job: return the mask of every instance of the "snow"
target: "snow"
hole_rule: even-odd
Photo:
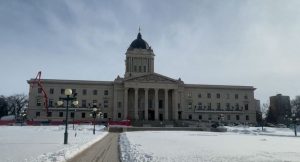
[[[190,162],[234,162],[273,161],[299,161],[300,157],[300,137],[294,137],[294,131],[288,128],[263,128],[266,130],[262,132],[260,127],[227,127],[228,132],[217,132],[183,131],[142,131],[121,133],[120,142],[121,158],[123,162],[147,161],[162,162],[179,162],[183,161]]]
[[[64,140],[64,136],[65,126],[61,125],[62,126],[0,126],[0,161],[7,162],[40,162],[65,161],[101,139],[108,133],[104,130],[104,126],[96,126],[96,133],[94,136],[92,131],[94,126],[90,125],[75,125],[75,130],[72,129],[72,125],[69,125],[68,134],[68,144],[66,145],[63,144]]]

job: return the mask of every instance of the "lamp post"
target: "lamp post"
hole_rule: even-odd
[[[73,131],[74,129],[74,124],[75,120],[76,108],[74,108],[74,113],[72,117],[73,119]]]
[[[93,134],[95,134],[95,121],[97,114],[98,109],[97,108],[93,108],[91,114],[90,115],[93,119],[93,123],[94,127],[93,130]]]
[[[68,115],[69,101],[73,101],[73,103],[75,106],[78,105],[78,101],[77,101],[75,96],[77,95],[75,94],[74,93],[73,97],[71,97],[72,93],[72,90],[70,89],[65,89],[65,93],[63,93],[67,96],[66,97],[62,97],[58,98],[61,100],[57,101],[57,105],[59,106],[63,105],[64,102],[62,101],[66,101],[67,105],[66,110],[66,114],[65,127],[64,140],[64,144],[67,144],[68,142]]]
[[[21,120],[22,118],[21,125],[22,127],[23,123],[26,119],[27,115],[26,111],[22,111],[20,114]]]
[[[222,123],[223,125],[224,115],[225,114],[220,114],[219,117],[220,121],[219,125],[221,126]]]
[[[289,119],[289,121],[291,121],[293,123],[294,127],[294,133],[296,137],[297,135],[297,122],[299,121],[299,117],[298,119],[296,115],[297,115],[297,113],[296,109],[292,109],[291,113],[291,117],[287,119]]]
[[[298,118],[297,117],[297,112],[295,107],[292,111],[292,119],[294,126],[294,131],[296,137],[297,135],[297,123],[300,119]]]

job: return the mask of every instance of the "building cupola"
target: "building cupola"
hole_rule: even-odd
[[[142,35],[139,30],[137,37],[134,41],[133,40],[126,52],[126,56],[125,65],[126,66],[125,77],[132,77],[145,74],[154,73],[154,55],[153,51],[146,41],[142,39]]]
[[[139,32],[137,36],[137,40],[136,38],[130,45],[128,49],[150,49],[149,45],[148,44],[145,40],[142,39],[142,36],[140,32]]]

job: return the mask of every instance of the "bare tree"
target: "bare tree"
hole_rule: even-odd
[[[265,103],[264,103],[261,108],[261,124],[262,130],[263,132],[263,128],[266,122],[266,119],[268,114],[269,108],[269,104]]]
[[[25,109],[28,103],[28,99],[27,95],[21,94],[18,94],[14,95],[7,97],[8,109],[9,114],[15,115],[16,117],[19,116],[20,112]]]
[[[6,97],[1,95],[0,98],[0,117],[8,115],[8,104],[6,98]]]

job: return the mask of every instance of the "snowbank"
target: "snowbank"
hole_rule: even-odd
[[[75,155],[99,140],[105,136],[107,132],[103,130],[104,126],[96,126],[96,135],[93,135],[92,131],[93,127],[92,125],[76,125],[74,130],[72,129],[72,125],[69,125],[68,134],[69,132],[68,144],[66,145],[63,144],[65,127],[63,126],[0,126],[0,161],[19,162],[54,162],[64,161],[71,158]]]

